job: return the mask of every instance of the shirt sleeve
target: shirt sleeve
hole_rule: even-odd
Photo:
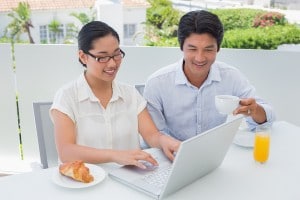
[[[147,105],[147,103],[146,101],[141,94],[139,93],[137,89],[135,89],[135,93],[137,98],[137,104],[138,108],[137,109],[139,115],[146,107]]]
[[[147,108],[155,124],[159,130],[159,131],[169,135],[170,134],[165,118],[163,114],[163,109],[161,99],[159,93],[159,84],[156,82],[147,81],[145,87],[143,95],[147,102]]]
[[[74,102],[72,102],[73,97],[72,99],[69,93],[68,95],[67,91],[63,88],[62,88],[58,90],[54,97],[53,103],[50,109],[50,117],[52,121],[53,121],[51,113],[51,110],[55,109],[65,114],[74,122],[75,122],[75,116],[73,110],[71,106],[72,104],[73,106]]]

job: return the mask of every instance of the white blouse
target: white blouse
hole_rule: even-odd
[[[103,149],[135,149],[140,147],[138,128],[138,114],[146,108],[146,102],[144,99],[135,88],[135,87],[114,81],[112,86],[113,90],[113,94],[111,99],[106,108],[103,107],[98,99],[93,93],[86,80],[83,73],[77,80],[70,83],[58,90],[54,98],[53,104],[50,110],[56,109],[70,117],[70,118],[76,125],[76,144]]]

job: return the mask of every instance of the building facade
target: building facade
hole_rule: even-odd
[[[113,0],[42,0],[38,1],[34,0],[25,0],[29,3],[31,12],[31,20],[34,27],[30,29],[33,39],[35,43],[76,43],[76,36],[83,24],[75,17],[70,14],[72,13],[79,14],[84,13],[91,19],[104,21],[116,29],[120,36],[121,40],[121,45],[137,45],[137,41],[133,39],[140,33],[143,35],[143,23],[146,19],[146,9],[148,5],[146,1],[142,0],[121,0],[119,1]],[[21,0],[0,0],[0,37],[3,37],[7,26],[13,19],[7,15],[12,12],[12,8],[16,8]],[[52,31],[49,25],[55,21],[59,23],[59,30],[55,32]],[[28,41],[28,36],[24,33],[21,37],[22,40]]]

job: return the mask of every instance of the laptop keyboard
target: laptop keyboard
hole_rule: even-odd
[[[151,173],[147,174],[141,179],[151,185],[155,186],[156,187],[162,188],[165,184],[171,169],[171,164],[170,166],[163,168],[164,167],[159,167]]]

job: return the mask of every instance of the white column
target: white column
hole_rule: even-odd
[[[97,20],[102,21],[106,23],[112,27],[118,32],[120,39],[120,43],[122,46],[123,42],[123,16],[123,7],[120,0],[97,0],[95,4],[96,9],[97,13]]]

